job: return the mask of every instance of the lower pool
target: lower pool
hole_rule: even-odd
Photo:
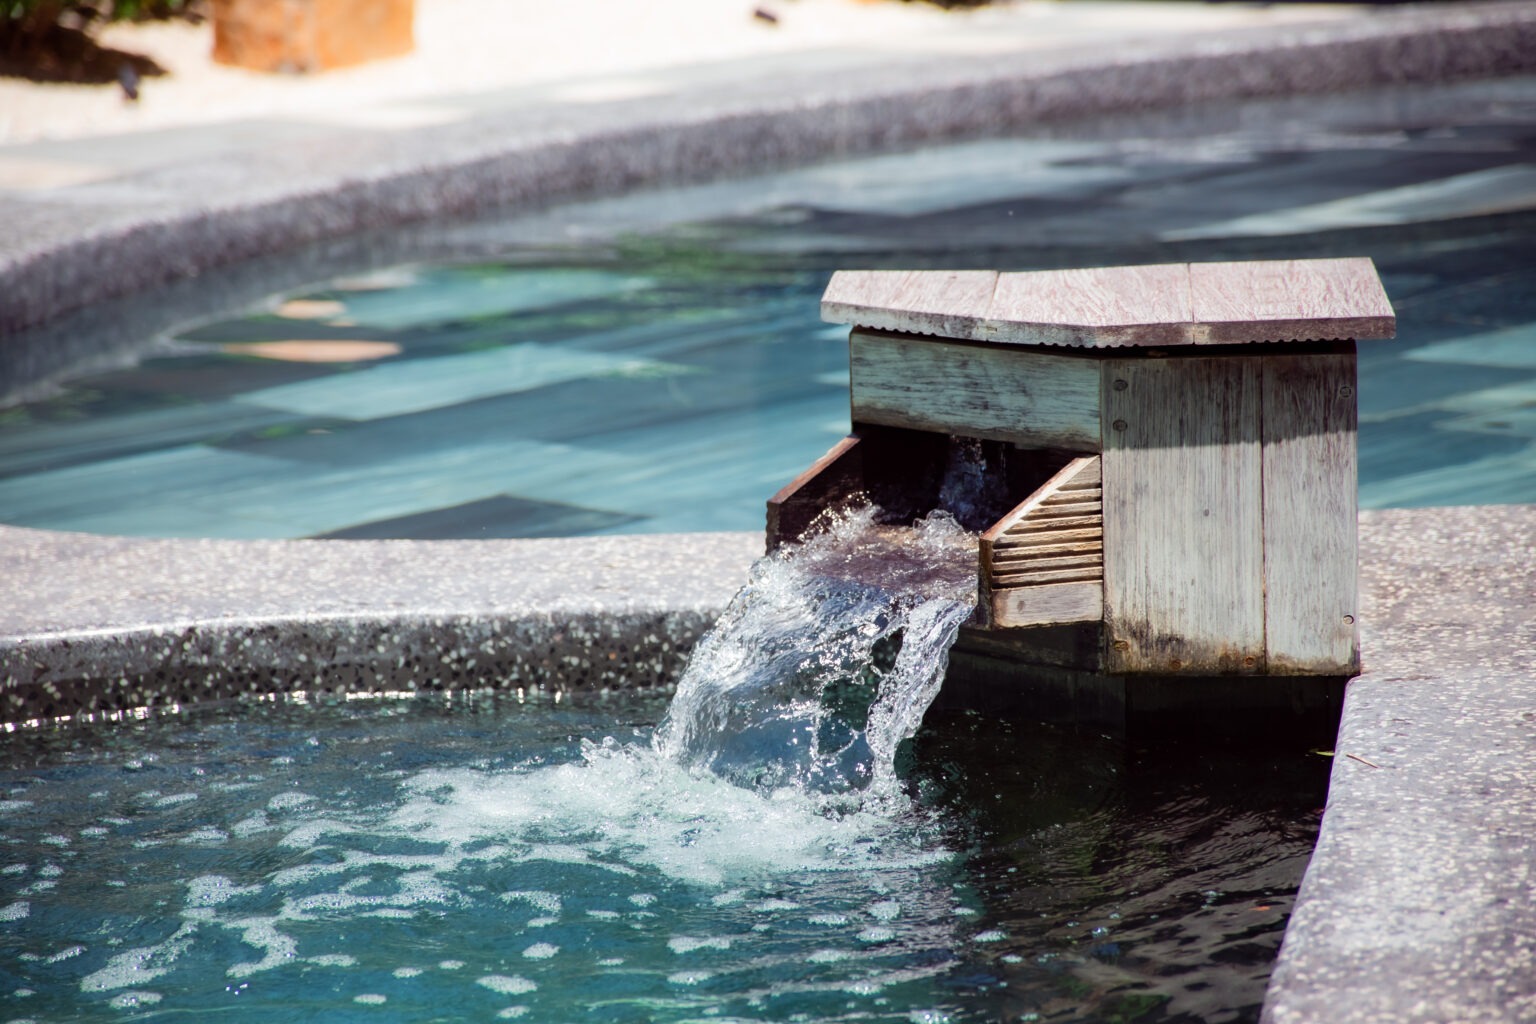
[[[761,529],[763,500],[848,431],[846,330],[818,322],[818,297],[837,267],[993,267],[1019,269],[1193,260],[1372,256],[1400,317],[1398,339],[1360,344],[1360,502],[1365,507],[1536,501],[1536,288],[1536,78],[1194,108],[1049,126],[1023,138],[981,141],[454,224],[343,245],[331,268],[295,255],[266,288],[251,286],[223,312],[182,315],[145,299],[156,319],[105,312],[70,331],[139,330],[119,369],[77,377],[52,396],[0,411],[0,523],[150,536],[263,537],[475,537]],[[182,304],[204,310],[221,285],[210,279],[181,286]]]
[[[458,1021],[499,1019],[633,1021],[1231,1021],[1254,1020],[1320,817],[1329,762],[1302,749],[1234,753],[1133,748],[1104,738],[960,713],[932,713],[906,760],[907,809],[832,815],[799,795],[768,799],[658,758],[648,740],[667,703],[657,692],[523,697],[506,692],[322,701],[287,698],[0,735],[0,988],[11,1020]]]

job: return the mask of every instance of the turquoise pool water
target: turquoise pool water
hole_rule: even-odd
[[[1363,507],[1536,501],[1536,79],[1286,102],[1206,107],[1163,115],[1056,126],[1035,137],[967,143],[918,153],[855,159],[741,181],[673,189],[434,229],[420,247],[432,260],[338,267],[333,275],[141,340],[137,365],[78,378],[53,397],[0,411],[0,523],[109,533],[239,537],[484,537],[761,528],[764,500],[847,431],[845,329],[818,322],[818,295],[837,267],[1054,267],[1179,260],[1371,255],[1399,314],[1399,339],[1361,344],[1360,500]]]
[[[908,760],[909,810],[834,816],[791,792],[768,799],[657,757],[648,741],[667,700],[658,693],[530,699],[487,694],[314,703],[293,699],[0,735],[0,994],[8,1021],[610,1021],[1253,1021],[1316,831],[1329,762],[1305,751],[1150,750],[968,714],[931,715]]]

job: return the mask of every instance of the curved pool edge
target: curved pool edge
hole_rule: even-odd
[[[1272,27],[1197,32],[1147,40],[1127,54],[1081,42],[1075,48],[924,56],[821,53],[743,65],[725,78],[676,70],[663,90],[643,98],[601,102],[533,103],[456,123],[385,133],[340,130],[324,144],[232,151],[101,182],[0,198],[0,219],[12,226],[0,247],[0,337],[102,301],[299,245],[475,210],[619,193],[646,184],[699,180],[740,171],[946,139],[1000,133],[1063,118],[1139,110],[1195,101],[1332,92],[1363,87],[1505,76],[1536,68],[1536,1],[1508,0],[1501,2],[1378,9],[1354,17]],[[61,370],[47,351],[19,352],[0,342],[0,375],[15,391]]]

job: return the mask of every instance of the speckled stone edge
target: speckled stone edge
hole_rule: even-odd
[[[1365,513],[1361,520],[1362,644],[1365,673],[1348,684],[1322,829],[1270,985],[1263,1016],[1265,1024],[1429,1024],[1433,1022],[1536,1021],[1536,730],[1536,506],[1489,506]]]
[[[1054,119],[1161,107],[1201,100],[1318,93],[1378,85],[1501,76],[1536,69],[1536,2],[1506,2],[1410,7],[1310,25],[1194,34],[1124,48],[938,57],[890,56],[876,65],[786,67],[733,80],[683,83],[673,93],[619,102],[531,108],[384,136],[339,133],[325,144],[235,154],[116,181],[62,190],[64,197],[0,202],[0,220],[11,225],[0,245],[0,337],[94,303],[285,248],[362,231],[487,208],[612,193],[650,183],[681,181],[935,140],[1009,132]],[[0,343],[0,375],[20,385],[59,368],[37,352],[7,363]]]
[[[499,688],[583,689],[664,686],[676,680],[687,652],[740,585],[763,542],[751,534],[618,537],[536,541],[271,541],[143,540],[0,527],[0,577],[8,580],[12,598],[0,610],[0,723],[22,723],[291,690],[328,693]]]

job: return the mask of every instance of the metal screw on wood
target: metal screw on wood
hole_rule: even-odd
[[[1116,640],[1113,644],[1114,649],[1118,651],[1124,651],[1129,649],[1130,645],[1128,641],[1122,640]]]
[[[1121,379],[1116,379],[1113,384],[1114,391],[1125,391],[1128,387],[1128,381]]]
[[[1338,393],[1341,397],[1348,398],[1354,396],[1355,391],[1354,387],[1347,385],[1339,386]]]
[[[1122,419],[1118,419],[1112,422],[1113,429],[1117,431],[1122,431],[1126,430],[1128,425],[1126,421]]]
[[[1343,615],[1343,620],[1345,624],[1353,624],[1355,620],[1354,616],[1349,614]]]

